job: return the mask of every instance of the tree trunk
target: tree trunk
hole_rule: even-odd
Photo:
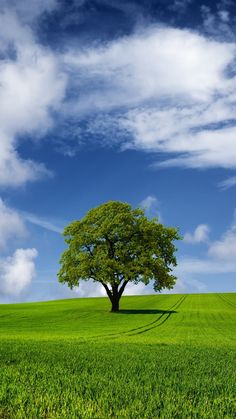
[[[120,296],[118,290],[118,286],[119,285],[115,284],[113,285],[112,286],[112,294],[110,298],[112,305],[111,312],[118,312],[119,310],[119,304]]]
[[[114,296],[113,296],[111,300],[112,305],[111,312],[118,312],[119,310],[119,301],[120,299],[118,295]]]
[[[110,300],[112,305],[111,310],[111,312],[119,312],[119,302],[125,288],[128,282],[128,280],[126,281],[124,281],[121,286],[119,290],[118,288],[118,284],[114,284],[110,287],[113,288],[110,290],[107,284],[103,282],[101,282],[105,289]]]

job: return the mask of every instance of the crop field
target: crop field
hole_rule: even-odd
[[[180,418],[236,418],[235,396],[236,392],[236,293],[228,294],[156,295],[131,297],[121,297],[121,311],[117,313],[109,313],[110,305],[107,298],[74,299],[39,303],[0,305],[0,418],[73,418],[90,419]]]

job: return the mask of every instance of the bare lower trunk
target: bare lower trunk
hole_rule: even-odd
[[[118,312],[119,310],[119,302],[120,298],[117,294],[116,296],[113,296],[111,300],[112,305],[111,310],[111,312]]]
[[[112,305],[111,310],[111,312],[119,312],[119,305],[120,299],[122,295],[126,285],[127,285],[128,281],[124,281],[121,286],[119,290],[117,284],[112,285],[111,290],[109,288],[107,284],[106,283],[102,283],[105,289],[110,300]]]

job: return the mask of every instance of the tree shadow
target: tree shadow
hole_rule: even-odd
[[[162,314],[167,314],[178,313],[174,310],[170,310],[152,309],[132,309],[122,309],[117,313],[124,314],[159,314],[164,315]]]

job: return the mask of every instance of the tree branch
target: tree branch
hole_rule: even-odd
[[[110,257],[113,258],[115,258],[115,253],[114,244],[112,240],[111,241],[107,235],[104,235],[105,240],[108,242],[109,246],[108,252]]]
[[[91,257],[93,257],[93,254],[91,250],[90,246],[86,245],[85,246]]]
[[[130,280],[125,280],[121,286],[118,292],[119,298],[121,297],[127,284],[129,281]]]
[[[107,284],[101,281],[101,283],[104,287],[106,291],[109,298],[112,299],[112,293],[108,287]]]

